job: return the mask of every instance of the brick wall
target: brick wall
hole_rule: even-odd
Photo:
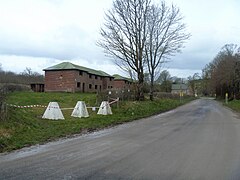
[[[79,74],[77,79],[78,89],[82,92],[95,92],[103,90],[103,85],[102,78],[99,76],[91,74],[89,74],[86,72],[82,72],[80,73]]]
[[[130,89],[131,87],[131,83],[125,80],[114,80],[114,88],[119,89]]]
[[[103,88],[104,90],[108,89],[112,89],[114,86],[114,82],[113,78],[108,77],[104,77],[102,81],[103,83]]]
[[[101,77],[96,75],[90,74],[86,72],[77,70],[65,70],[61,71],[45,71],[45,92],[52,92],[56,91],[63,92],[95,92],[113,88],[114,84],[113,78],[107,77]]]
[[[125,87],[125,81],[123,80],[114,80],[114,88],[119,89],[124,89]]]
[[[56,91],[63,92],[75,92],[76,90],[76,81],[75,83],[76,76],[76,72],[78,71],[72,71],[74,70],[68,71],[69,70],[65,70],[63,71],[45,71],[45,92],[52,92]]]

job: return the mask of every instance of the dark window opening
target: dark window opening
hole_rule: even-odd
[[[96,84],[95,86],[95,90],[97,90],[98,86]]]
[[[81,83],[79,82],[77,82],[77,88],[80,88]]]
[[[98,79],[98,76],[95,76],[95,79]]]
[[[90,73],[89,76],[90,80],[92,77],[92,75]]]
[[[81,71],[79,71],[79,75],[81,75],[82,77],[83,73],[82,71]]]
[[[82,86],[82,92],[85,92],[85,83],[83,83]]]
[[[92,84],[89,84],[89,89],[92,89]]]

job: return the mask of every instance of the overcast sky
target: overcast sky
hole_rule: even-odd
[[[124,73],[109,59],[104,54],[102,49],[96,46],[96,41],[100,38],[99,33],[100,28],[104,21],[104,12],[111,8],[112,0],[0,0],[0,61],[3,69],[13,71],[19,73],[29,66],[32,70],[43,74],[43,69],[61,62],[68,61],[83,66],[104,71],[110,74],[118,73],[124,75]],[[203,67],[213,59],[215,55],[219,52],[222,46],[228,43],[232,43],[240,45],[240,25],[239,21],[240,17],[240,0],[167,0],[167,3],[173,3],[179,7],[183,16],[185,17],[184,21],[187,25],[188,31],[192,34],[191,38],[186,44],[181,54],[176,54],[165,67],[169,70],[172,76],[186,77],[196,72],[200,72]]]

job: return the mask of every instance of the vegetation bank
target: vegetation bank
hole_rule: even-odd
[[[102,116],[97,114],[96,112],[89,109],[90,118],[77,118],[71,117],[72,110],[64,110],[63,113],[66,120],[52,120],[42,119],[45,108],[36,107],[34,108],[20,108],[8,107],[8,117],[5,121],[0,121],[0,152],[4,152],[13,150],[58,139],[58,138],[95,131],[101,129],[149,116],[169,110],[193,100],[193,98],[187,97],[180,102],[179,98],[163,98],[152,101],[148,100],[140,102],[134,101],[120,101],[118,108],[116,104],[112,106],[113,115]],[[22,92],[14,92],[7,95],[7,104],[24,105],[43,105],[47,106],[49,102],[57,101],[61,108],[67,108],[74,107],[79,100],[84,101],[89,106],[99,106],[100,102],[97,102],[96,98],[96,94],[80,93],[44,93]]]

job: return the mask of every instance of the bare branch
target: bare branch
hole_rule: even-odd
[[[183,18],[180,14],[179,8],[173,5],[170,7],[167,6],[163,0],[160,6],[152,5],[148,12],[147,24],[148,38],[145,45],[145,56],[147,63],[149,73],[151,77],[151,81],[150,94],[152,95],[153,91],[153,87],[154,81],[157,77],[156,76],[157,72],[161,67],[163,63],[165,63],[168,58],[174,55],[179,52],[183,46],[184,42],[190,37],[190,34],[186,33],[186,26],[182,22]]]
[[[105,23],[100,32],[102,39],[97,44],[104,49],[106,54],[114,59],[116,64],[122,69],[126,71],[130,69],[136,73],[138,78],[139,96],[143,95],[142,87],[144,79],[144,70],[147,68],[151,77],[151,82],[153,82],[156,72],[166,60],[168,58],[174,55],[183,48],[183,44],[190,36],[190,34],[185,33],[186,27],[182,22],[182,17],[178,8],[172,5],[168,7],[163,0],[159,7],[151,2],[151,0],[114,0],[112,9],[106,12],[105,17]]]

